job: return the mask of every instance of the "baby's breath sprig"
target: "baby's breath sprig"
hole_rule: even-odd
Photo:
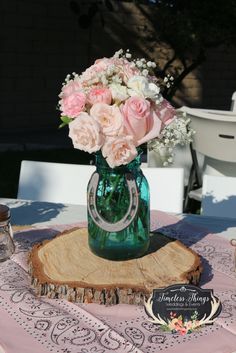
[[[155,62],[148,60],[148,62],[145,58],[141,58],[137,59],[136,58],[132,59],[132,54],[131,54],[129,49],[128,49],[124,52],[125,51],[121,49],[115,53],[114,57],[122,57],[130,61],[131,61],[131,65],[134,67],[136,66],[141,72],[142,75],[146,77],[151,74],[153,74],[153,71],[157,66]]]
[[[174,82],[174,77],[169,74],[166,75],[168,76],[165,76],[163,80],[166,87],[169,88],[172,86],[173,86]]]
[[[147,60],[143,58],[141,59],[135,59],[134,62],[135,66],[142,72],[143,76],[148,76],[151,72],[152,74],[153,69],[157,68],[156,67],[156,63],[151,61],[145,61]]]
[[[158,153],[163,164],[163,166],[167,166],[173,163],[174,157],[174,150],[177,145],[183,146],[187,145],[192,142],[193,136],[195,132],[194,130],[190,128],[189,123],[190,125],[190,119],[186,118],[186,114],[182,114],[182,115],[175,119],[168,125],[163,129],[160,137],[152,140],[148,143],[148,148],[150,151],[154,151]]]

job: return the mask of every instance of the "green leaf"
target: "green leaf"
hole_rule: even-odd
[[[63,124],[60,124],[58,128],[62,128],[68,124],[65,123],[61,123]]]
[[[74,119],[72,119],[66,116],[61,116],[60,119],[61,119],[63,123],[68,124]]]

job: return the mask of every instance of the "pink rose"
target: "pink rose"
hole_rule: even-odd
[[[137,155],[137,152],[132,136],[117,136],[119,137],[114,137],[108,138],[104,145],[103,144],[102,153],[107,162],[111,168],[114,168],[121,165],[125,165],[132,161]]]
[[[141,97],[133,96],[126,101],[123,107],[123,111],[125,123],[125,127],[128,133],[132,135],[136,142],[136,146],[138,146],[149,141],[159,136],[162,128],[162,122],[159,117],[153,109],[148,101]]]
[[[65,84],[63,85],[61,93],[59,95],[60,98],[63,98],[72,94],[76,92],[81,91],[82,87],[80,82],[78,78],[77,80],[76,77],[74,80],[70,80]]]
[[[89,93],[87,97],[88,103],[92,105],[93,105],[96,103],[102,103],[111,104],[112,98],[111,92],[108,88],[102,87],[98,87],[96,88],[92,88]]]
[[[84,109],[85,107],[86,97],[84,93],[82,92],[74,92],[74,93],[61,97],[63,98],[59,101],[60,107],[61,112],[62,110],[62,115],[69,116],[67,117],[73,118],[77,117]]]
[[[176,116],[176,112],[173,106],[165,99],[163,99],[163,101],[159,104],[155,110],[156,113],[162,122],[162,123],[164,126],[163,127],[169,124],[173,121]]]
[[[112,59],[111,58],[107,58],[106,57],[102,58],[95,60],[95,62],[93,66],[94,66],[98,69],[96,70],[102,71],[106,70],[110,64]]]
[[[137,142],[140,139],[145,136],[150,129],[152,124],[152,116],[150,106],[150,102],[142,98],[136,96],[132,96],[125,103],[122,110],[124,117],[125,127],[129,135],[132,135]]]
[[[142,144],[147,142],[157,137],[159,137],[162,129],[162,123],[161,121],[155,112],[156,111],[152,111],[152,123],[149,130],[147,134],[139,140],[137,142],[137,146],[142,145]]]
[[[98,73],[103,72],[101,71],[106,71],[110,63],[110,59],[106,58],[102,58],[104,59],[100,59],[96,60],[94,64],[88,68],[81,74],[80,79],[83,85],[88,85],[89,83],[89,81],[94,81],[91,83],[97,83],[99,82],[98,77]]]
[[[124,58],[112,58],[111,61],[111,63],[115,65],[118,70],[118,74],[122,79],[126,84],[130,78],[135,75],[140,75],[140,70],[134,65],[126,59]]]
[[[90,115],[94,117],[94,118],[100,125],[105,136],[112,136],[117,135],[122,131],[123,127],[123,117],[121,113],[119,108],[115,105],[110,105],[103,103],[96,103],[91,107],[90,111]]]
[[[99,124],[89,115],[85,112],[81,112],[80,115],[69,124],[69,137],[72,139],[73,145],[76,148],[90,153],[98,151],[104,143],[104,137],[101,132]]]

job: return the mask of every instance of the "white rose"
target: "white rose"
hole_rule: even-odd
[[[160,87],[153,83],[149,83],[148,86],[147,90],[144,92],[146,93],[148,98],[155,99],[159,96],[160,92]]]
[[[128,88],[128,92],[130,96],[139,96],[143,98],[145,98],[145,96],[144,92],[147,90],[148,86],[148,79],[142,76],[134,76],[129,79],[127,84]]]
[[[149,98],[155,100],[159,96],[160,92],[160,87],[155,84],[151,82],[149,82],[147,78],[142,76],[132,76],[134,77],[130,78],[127,84],[128,88],[128,92],[130,96],[139,96],[143,98]]]
[[[121,102],[127,99],[128,97],[127,87],[122,85],[113,83],[109,87],[111,91],[113,100],[117,102]]]

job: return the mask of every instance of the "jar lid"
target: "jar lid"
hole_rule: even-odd
[[[8,206],[0,204],[0,222],[3,221],[5,221],[9,219],[10,217],[10,210]]]

